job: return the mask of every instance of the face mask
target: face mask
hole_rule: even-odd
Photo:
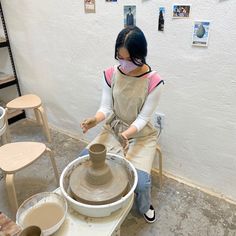
[[[121,66],[121,68],[124,73],[128,73],[132,71],[138,67],[139,66],[135,65],[132,61],[122,60],[124,59],[118,59],[119,62]]]

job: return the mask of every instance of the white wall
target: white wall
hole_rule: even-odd
[[[34,1],[28,0],[2,0],[22,90],[26,93],[36,93],[41,97],[47,109],[50,124],[77,136],[82,136],[79,126],[81,120],[94,114],[99,105],[101,93],[101,78],[103,69],[113,64],[114,44],[117,33],[123,28],[123,4],[137,4],[137,25],[145,32],[149,45],[149,64],[167,81],[162,97],[159,110],[166,114],[165,129],[160,140],[164,151],[164,169],[173,174],[190,180],[195,183],[232,198],[236,199],[236,189],[235,185],[236,175],[236,124],[235,120],[236,110],[236,68],[236,52],[235,48],[236,28],[235,14],[236,6],[234,0],[180,1],[176,3],[186,3],[192,5],[190,19],[171,19],[171,7],[174,1],[136,0],[131,1],[125,0],[114,3],[107,3],[103,0],[97,0],[96,14],[84,14],[83,0],[49,0]],[[211,20],[209,44],[208,48],[191,47],[191,43],[193,20]],[[165,32],[157,32],[158,6],[166,6],[165,27]],[[97,134],[99,129],[94,129],[84,138],[91,139]]]

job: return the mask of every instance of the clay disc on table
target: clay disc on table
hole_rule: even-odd
[[[113,202],[119,199],[127,193],[129,184],[127,172],[124,167],[120,164],[110,160],[105,161],[110,168],[113,177],[109,179],[108,182],[102,185],[95,185],[91,184],[86,181],[86,176],[88,169],[91,166],[89,160],[76,168],[71,174],[69,183],[72,196],[77,201],[88,204],[97,205],[105,204]]]

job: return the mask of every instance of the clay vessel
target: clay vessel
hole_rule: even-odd
[[[89,149],[89,154],[91,162],[91,167],[87,169],[86,181],[91,184],[94,185],[100,185],[105,184],[110,181],[112,180],[113,176],[109,167],[105,162],[106,156],[106,147],[102,144],[93,144]]]

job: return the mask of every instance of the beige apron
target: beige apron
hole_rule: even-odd
[[[116,68],[112,78],[112,84],[111,84],[113,103],[113,112],[107,119],[102,131],[92,142],[89,146],[93,143],[103,143],[107,148],[107,152],[118,154],[124,156],[122,147],[117,140],[117,134],[127,129],[137,117],[143,106],[148,94],[148,84],[149,78],[143,77],[137,77],[127,76],[123,74]],[[129,148],[126,154],[126,158],[136,167],[134,168],[150,173],[154,157],[156,152],[157,131],[149,121],[146,126],[139,132],[129,139]]]

